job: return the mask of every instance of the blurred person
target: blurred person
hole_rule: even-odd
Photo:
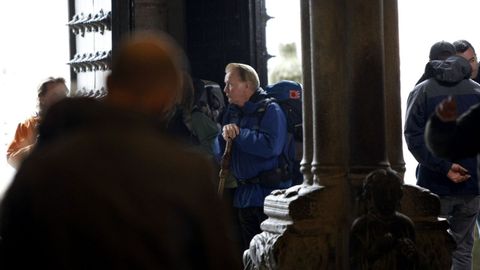
[[[427,145],[434,154],[444,158],[453,159],[453,160],[472,157],[480,154],[480,128],[480,104],[474,105],[466,112],[461,115],[458,112],[456,100],[452,97],[448,97],[437,106],[434,114],[432,114],[427,124],[426,131],[426,137]],[[478,164],[477,171],[480,170],[480,164]],[[480,162],[480,157],[478,157],[476,162]]]
[[[443,61],[431,61],[429,67],[434,76],[414,88],[408,98],[404,134],[408,148],[418,162],[416,173],[417,185],[428,189],[440,197],[441,215],[449,221],[450,231],[456,243],[456,247],[452,255],[452,269],[472,269],[472,251],[474,239],[474,230],[475,222],[480,205],[480,192],[475,159],[447,160],[434,156],[428,149],[424,137],[426,124],[429,117],[435,111],[435,107],[447,96],[452,95],[457,99],[459,111],[463,112],[476,103],[480,102],[480,85],[471,80],[471,67],[469,62],[464,58],[458,55],[454,55]]]
[[[184,72],[183,81],[183,89],[182,94],[177,97],[175,107],[170,114],[167,124],[167,132],[179,140],[193,147],[213,159],[214,155],[216,139],[219,133],[219,128],[216,122],[200,109],[197,101],[199,94],[196,92],[205,91],[205,85],[202,80],[197,79],[194,81],[188,73]]]
[[[167,114],[173,107],[182,83],[180,52],[167,36],[144,34],[130,39],[120,47],[113,60],[112,71],[107,80],[108,94],[103,102],[82,98],[64,100],[51,108],[40,126],[38,145],[25,161],[7,192],[0,213],[0,269],[240,269],[240,263],[227,239],[228,231],[224,208],[211,181],[214,174],[209,162],[201,155],[168,138],[162,131]]]
[[[37,140],[37,126],[44,117],[46,112],[52,105],[66,97],[67,97],[69,91],[63,78],[60,77],[56,78],[50,77],[41,83],[38,89],[38,112],[33,116],[27,119],[22,123],[18,124],[13,140],[9,145],[7,149],[7,162],[13,167],[17,169],[22,161],[31,151]]]

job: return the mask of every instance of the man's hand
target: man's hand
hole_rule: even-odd
[[[453,163],[450,169],[447,174],[447,176],[451,181],[455,183],[459,183],[463,182],[467,180],[471,177],[468,173],[468,170],[464,168],[460,165],[455,163]]]
[[[240,128],[235,124],[227,124],[229,125],[225,125],[222,130],[222,135],[225,140],[231,139],[232,140],[239,134],[240,130]]]
[[[455,99],[453,99],[450,95],[448,98],[444,99],[441,103],[437,105],[436,110],[436,114],[439,118],[441,120],[444,122],[456,121],[456,120],[458,116],[457,109],[457,105]]]

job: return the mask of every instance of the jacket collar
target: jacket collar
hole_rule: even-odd
[[[256,111],[260,103],[266,99],[267,98],[267,94],[260,86],[256,91],[244,105],[242,108],[239,108],[244,114],[248,114],[252,113]]]

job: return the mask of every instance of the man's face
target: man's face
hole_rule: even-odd
[[[49,107],[61,100],[67,96],[67,87],[62,83],[51,83],[47,85],[47,90],[44,95],[39,97],[39,102],[40,110],[41,112],[45,112]]]
[[[478,65],[476,56],[471,47],[464,52],[462,53],[458,53],[457,55],[461,56],[466,59],[470,63],[472,71],[471,74],[471,78],[473,79],[477,77],[478,71]]]
[[[228,103],[234,104],[242,108],[244,105],[250,98],[254,94],[249,83],[243,80],[242,82],[237,70],[233,70],[230,72],[226,73],[225,80],[225,86],[224,91],[228,99]]]

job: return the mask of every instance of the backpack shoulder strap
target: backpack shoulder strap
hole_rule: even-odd
[[[256,124],[256,125],[252,128],[257,130],[260,128],[260,124],[266,111],[268,106],[273,102],[275,102],[275,99],[273,98],[266,98],[259,102],[259,105],[253,114],[254,114],[257,119],[258,120]]]
[[[271,103],[276,102],[276,99],[274,98],[268,97],[261,101],[256,111],[255,110],[255,114],[257,114],[260,120],[262,119],[267,109],[267,108]]]

